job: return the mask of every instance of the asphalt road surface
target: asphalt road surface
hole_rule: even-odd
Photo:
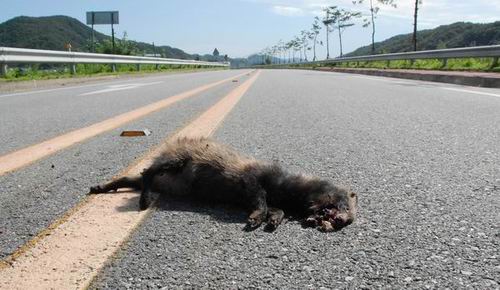
[[[0,210],[0,258],[7,256],[50,224],[55,219],[74,206],[88,191],[89,186],[111,179],[132,162],[192,118],[205,110],[235,85],[228,83],[202,95],[193,97],[150,115],[146,118],[128,124],[71,147],[15,172],[0,176],[0,190],[2,197]],[[169,96],[200,85],[241,73],[236,71],[201,73],[186,75],[170,75],[164,78],[164,82],[146,90],[130,89],[112,93],[95,94],[100,97],[85,102],[85,97],[78,97],[83,93],[98,91],[109,87],[109,84],[92,87],[78,87],[74,89],[51,91],[44,93],[28,94],[0,97],[0,110],[18,112],[12,116],[18,120],[5,120],[10,126],[4,135],[4,116],[0,114],[2,121],[2,135],[8,136],[0,147],[21,149],[20,143],[27,146],[75,128],[80,128]],[[123,138],[118,136],[124,130],[132,130],[145,128],[153,132],[151,136],[140,138]],[[52,104],[59,109],[53,112],[43,112],[45,105],[37,105],[42,102]],[[82,105],[75,107],[71,106],[76,99],[81,99]],[[38,119],[27,125],[22,119]],[[107,103],[110,98],[116,99],[113,103]],[[152,82],[144,78],[136,81]],[[100,118],[95,118],[99,111]],[[74,114],[69,113],[69,107]]]
[[[214,138],[243,152],[261,159],[278,161],[289,170],[317,175],[348,186],[359,193],[359,216],[355,223],[338,232],[325,234],[313,229],[303,229],[297,221],[290,220],[271,233],[258,229],[252,232],[242,231],[246,216],[236,209],[225,206],[208,206],[164,199],[101,271],[90,288],[126,289],[169,288],[280,288],[287,289],[402,288],[460,288],[499,289],[500,280],[500,90],[473,88],[434,83],[323,72],[292,70],[265,70],[216,131]],[[111,178],[167,136],[208,108],[238,84],[229,82],[196,96],[182,101],[123,127],[102,134],[57,153],[24,168],[0,177],[0,258],[5,258],[78,202],[89,186]],[[0,95],[0,155],[102,120],[197,86],[236,75],[243,71],[224,71],[198,74],[145,78],[135,82],[144,84],[117,90],[115,84],[76,88],[21,95]],[[154,135],[142,138],[124,139],[116,136],[126,128],[150,128]]]

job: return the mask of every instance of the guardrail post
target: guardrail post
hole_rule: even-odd
[[[489,69],[492,69],[498,66],[499,62],[499,57],[494,57],[490,66]]]
[[[137,71],[140,71],[141,69],[141,65],[140,64],[136,64]]]
[[[75,75],[77,73],[76,64],[71,64],[70,66],[71,74]]]
[[[111,66],[112,72],[116,72],[116,64],[113,63]]]
[[[160,65],[158,64],[155,65],[156,70],[159,70],[160,69]]]
[[[1,64],[0,65],[0,76],[6,76],[8,71],[8,65],[5,63]]]
[[[391,62],[392,61],[388,60],[386,62],[386,67],[389,68],[390,68],[390,64]]]
[[[445,68],[447,65],[448,60],[449,59],[446,58],[442,59],[442,62],[441,69]]]

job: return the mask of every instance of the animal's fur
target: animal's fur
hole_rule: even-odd
[[[123,177],[106,184],[92,187],[90,193],[100,193],[123,188],[141,189],[140,208],[145,210],[150,204],[150,191],[176,195],[189,195],[201,199],[241,205],[249,209],[248,228],[256,228],[266,220],[270,228],[276,228],[281,222],[284,216],[284,210],[298,213],[307,218],[305,222],[312,226],[319,226],[326,221],[334,228],[340,228],[351,223],[356,216],[357,195],[349,190],[334,185],[327,181],[303,175],[290,174],[274,163],[268,163],[243,156],[227,147],[206,138],[182,138],[171,141],[166,148],[150,167],[144,170],[141,177]]]

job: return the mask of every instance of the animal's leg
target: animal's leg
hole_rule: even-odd
[[[247,223],[247,227],[250,229],[254,229],[260,226],[267,216],[268,210],[266,200],[266,191],[259,187],[257,190],[252,190],[250,194],[251,204],[251,213],[249,216]]]
[[[144,170],[142,174],[142,190],[139,203],[141,211],[147,209],[151,203],[150,194],[151,196],[151,189],[153,182],[155,176],[161,173],[175,173],[180,171],[184,167],[185,163],[183,160],[170,160],[164,161],[160,162],[156,162],[150,167]]]
[[[111,191],[115,191],[120,188],[132,188],[137,190],[142,188],[142,182],[141,177],[122,177],[115,180],[110,181],[110,182],[91,187],[89,193],[94,194],[101,193],[105,193]]]
[[[278,208],[270,208],[268,209],[267,222],[266,229],[270,231],[274,231],[281,223],[283,221],[284,215],[284,211]]]

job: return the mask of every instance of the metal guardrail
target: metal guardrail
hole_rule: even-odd
[[[492,65],[497,65],[500,54],[500,45],[492,45],[490,46],[484,46],[460,48],[433,50],[398,53],[384,54],[364,56],[348,57],[337,58],[312,62],[305,62],[277,64],[272,65],[306,64],[307,65],[341,63],[349,62],[374,61],[410,60],[427,59],[442,59],[445,66],[446,64],[446,60],[456,58],[474,58],[491,57],[494,59]]]
[[[211,66],[212,67],[227,67],[231,64],[227,62],[210,62],[190,60],[162,58],[136,56],[114,55],[91,53],[73,52],[46,50],[26,49],[20,48],[0,47],[0,65],[1,67],[0,74],[6,75],[9,64],[36,63],[61,64],[70,64],[72,72],[76,74],[76,64],[112,64],[115,71],[115,64],[135,64],[139,66],[143,64],[163,65],[163,64]]]

